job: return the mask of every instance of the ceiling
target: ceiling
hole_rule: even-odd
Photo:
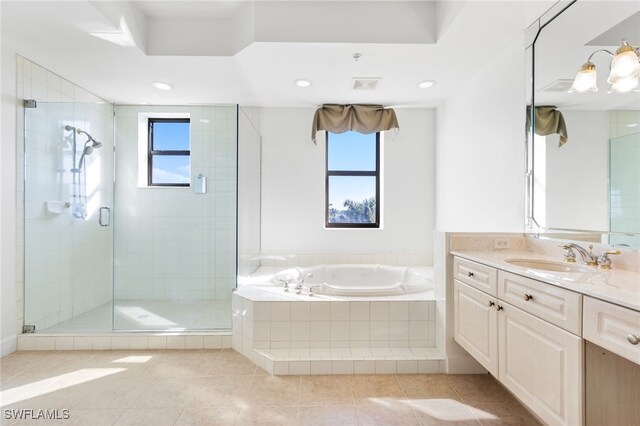
[[[325,103],[379,103],[390,106],[436,106],[457,90],[461,83],[494,58],[508,44],[520,39],[525,28],[552,5],[556,0],[518,1],[196,1],[5,1],[0,2],[2,9],[2,42],[17,53],[110,101],[125,104],[145,103],[158,104],[230,103],[267,106],[313,106]],[[128,34],[134,46],[120,46],[93,36],[90,32],[112,32]],[[353,90],[354,77],[381,77],[378,89],[370,91]],[[174,90],[164,92],[151,87],[153,81],[169,82]],[[426,79],[438,81],[432,89],[417,89],[417,83]],[[312,81],[311,88],[298,88],[293,81],[302,78]],[[352,58],[356,51],[362,55],[357,62]]]

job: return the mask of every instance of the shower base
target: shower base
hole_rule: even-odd
[[[231,301],[219,300],[208,300],[192,302],[127,300],[115,300],[113,314],[111,301],[47,329],[36,330],[36,334],[89,332],[94,333],[117,331],[181,331],[204,330],[231,330]]]

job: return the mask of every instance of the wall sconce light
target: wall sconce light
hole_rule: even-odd
[[[605,49],[600,49],[593,52],[589,57],[586,63],[582,65],[574,80],[570,93],[579,92],[593,92],[598,91],[596,66],[591,61],[592,57],[599,52],[604,52],[613,57],[610,66],[610,72],[607,82],[612,85],[608,93],[622,93],[637,90],[638,86],[638,79],[640,76],[640,50],[636,49],[623,39],[621,46],[617,49],[615,54]]]

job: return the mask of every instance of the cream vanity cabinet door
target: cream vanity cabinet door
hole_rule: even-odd
[[[485,368],[493,375],[497,377],[498,369],[497,309],[496,309],[497,299],[473,288],[457,280],[454,280],[454,339]]]
[[[541,418],[547,424],[561,424],[578,425],[583,424],[583,404],[582,377],[583,361],[582,352],[583,344],[581,338],[520,310],[502,301],[497,301],[501,308],[498,314],[498,331],[500,344],[499,355],[499,380]]]

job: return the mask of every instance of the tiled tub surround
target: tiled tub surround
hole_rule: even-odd
[[[380,297],[346,297],[323,295],[309,296],[305,294],[297,295],[293,292],[285,292],[270,281],[272,276],[281,269],[262,267],[254,275],[254,282],[240,284],[232,299],[233,323],[233,347],[271,374],[358,374],[433,373],[442,371],[442,357],[435,347],[435,302],[432,290],[415,294]]]

